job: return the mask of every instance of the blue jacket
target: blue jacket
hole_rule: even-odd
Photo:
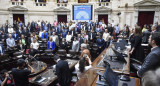
[[[62,35],[63,38],[66,38],[67,32],[63,32]]]
[[[45,38],[44,37],[44,33],[42,33],[41,39]],[[46,37],[47,40],[48,38],[48,33],[45,33]]]
[[[51,44],[52,48],[53,51],[55,48],[55,43],[54,40]],[[48,41],[47,45],[47,49],[50,49],[50,42]]]
[[[12,34],[12,38],[14,38],[14,40],[18,40],[19,38],[18,34],[17,33],[15,38],[15,34]]]
[[[99,47],[103,47],[105,43],[104,39],[100,39],[98,38],[96,43],[97,43],[98,48]]]

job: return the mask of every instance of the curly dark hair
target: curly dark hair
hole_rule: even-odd
[[[156,32],[152,33],[151,41],[152,40],[154,40],[156,44],[156,45],[160,47],[160,32]]]

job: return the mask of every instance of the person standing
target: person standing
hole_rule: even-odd
[[[30,74],[35,72],[33,68],[27,63],[22,59],[19,59],[17,62],[18,67],[17,68],[13,68],[11,73],[13,76],[14,82],[15,80],[15,85],[18,86],[30,86],[29,83],[28,77],[29,79],[28,75],[29,77]],[[25,68],[25,63],[27,65],[28,69]]]

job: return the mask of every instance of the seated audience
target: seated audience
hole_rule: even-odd
[[[29,81],[29,75],[32,73],[34,73],[34,69],[27,63],[29,62],[26,62],[22,59],[18,59],[17,63],[18,67],[17,68],[13,68],[11,73],[13,76],[14,82],[15,80],[15,85],[18,86],[30,86]],[[27,70],[25,67],[26,65],[28,68]]]
[[[90,58],[86,55],[86,57],[84,57],[80,58],[80,60],[75,66],[75,71],[76,69],[78,79],[82,78],[81,77],[85,72],[86,71],[91,68],[91,62]],[[86,60],[86,58],[88,62],[89,60],[89,66],[87,66],[86,62],[87,64]]]
[[[32,44],[31,46],[30,44],[29,55],[35,57],[36,57],[37,54],[37,50],[34,49]]]
[[[142,77],[145,72],[149,70],[155,69],[160,66],[159,65],[160,57],[159,59],[160,55],[160,32],[156,32],[152,33],[152,34],[149,39],[149,43],[152,47],[151,51],[147,56],[144,61],[141,67],[138,71],[138,76]]]
[[[6,41],[7,45],[7,49],[13,49],[15,46],[15,40],[13,39],[11,34],[9,34],[9,39],[8,37]]]
[[[61,58],[56,57],[55,59],[57,64],[56,65],[56,74],[58,78],[58,82],[60,86],[70,86],[71,80],[71,76],[68,63],[67,61],[63,60],[65,57],[65,55],[61,55],[63,56],[58,56]]]

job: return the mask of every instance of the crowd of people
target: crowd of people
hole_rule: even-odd
[[[128,25],[124,25],[124,29],[120,29],[120,28],[119,24],[114,25],[110,23],[107,25],[102,22],[97,22],[99,21],[93,22],[90,21],[86,22],[70,22],[66,23],[62,22],[58,22],[54,21],[52,25],[50,22],[45,21],[41,20],[35,21],[29,22],[26,26],[23,22],[19,22],[15,20],[13,24],[13,26],[8,23],[8,20],[0,29],[0,41],[2,42],[0,46],[0,55],[4,55],[8,53],[4,51],[14,51],[18,50],[18,51],[23,53],[23,54],[27,53],[31,56],[36,57],[36,56],[39,52],[41,45],[39,41],[47,40],[46,44],[43,44],[47,47],[45,48],[52,50],[54,55],[56,53],[58,49],[62,49],[66,50],[67,53],[69,51],[67,50],[72,50],[76,52],[80,52],[81,50],[81,57],[79,62],[75,67],[75,68],[78,73],[79,80],[84,71],[88,70],[91,66],[91,62],[93,58],[89,50],[90,50],[90,43],[95,44],[96,47],[97,45],[98,50],[97,50],[99,54],[113,42],[117,42],[118,38],[120,34],[125,38],[129,38],[129,40],[131,44],[131,48],[130,52],[131,58],[134,58],[142,62],[145,62],[141,65],[143,66],[138,71],[138,76],[141,77],[143,76],[145,72],[153,68],[153,66],[157,68],[159,60],[160,54],[159,56],[160,50],[159,46],[160,42],[160,34],[158,33],[160,30],[160,25],[156,24],[152,25],[144,25],[143,29],[142,29],[137,25],[136,24],[134,29],[131,29]],[[60,56],[60,61],[58,57],[57,60],[57,69],[56,73],[62,78],[59,78],[59,85],[63,86],[65,82],[67,85],[70,81],[64,82],[62,77],[66,77],[59,71],[63,71],[59,67],[65,68],[64,69],[68,70],[70,68],[66,65],[66,61],[62,61],[61,57],[65,57],[64,56]],[[145,59],[144,52],[144,51],[141,45],[143,43],[150,44],[153,48],[146,58]],[[13,77],[15,80],[15,82],[19,82],[15,76],[13,75],[17,75],[17,69],[12,69]],[[31,71],[25,70],[27,71],[22,71],[19,73],[26,72],[27,72],[27,75],[35,71],[28,65],[29,69],[31,69]],[[19,64],[19,69],[23,69],[24,65],[24,61],[20,61]],[[0,79],[2,83],[1,84],[2,86],[4,80],[8,79],[8,75],[7,74],[2,78],[4,79]],[[4,74],[3,70],[1,74]],[[8,56],[13,56],[12,54]],[[20,85],[15,85],[18,86]]]

